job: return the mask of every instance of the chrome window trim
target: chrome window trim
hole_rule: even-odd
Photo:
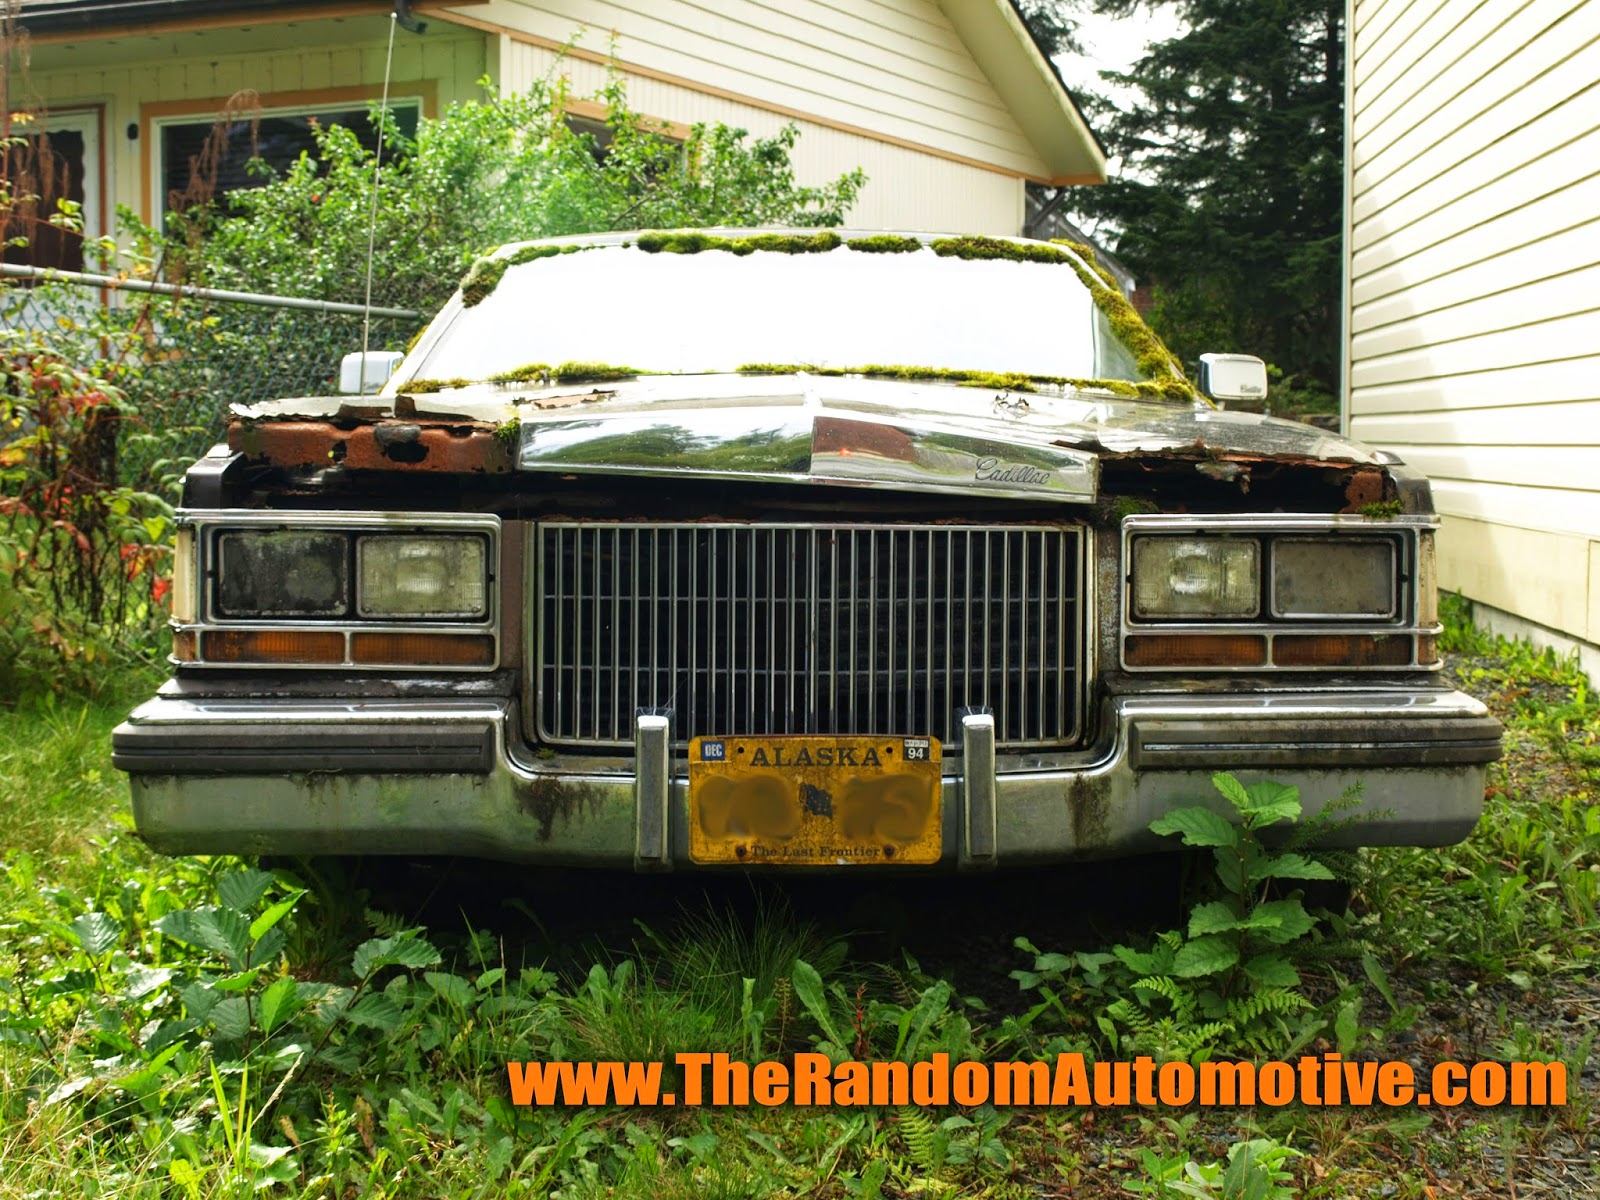
[[[203,651],[205,633],[229,631],[337,631],[343,633],[343,653],[341,662],[240,662],[169,660],[184,670],[223,671],[260,670],[314,671],[343,670],[363,672],[422,670],[430,673],[479,674],[499,668],[502,650],[501,621],[502,564],[500,552],[502,521],[492,514],[376,511],[325,512],[274,510],[186,509],[178,512],[178,527],[194,530],[196,621],[168,623],[173,631],[194,634],[197,657]],[[487,537],[487,612],[482,619],[421,618],[411,619],[368,619],[357,616],[357,579],[352,575],[351,616],[336,618],[228,618],[214,612],[215,573],[217,566],[216,540],[219,534],[245,528],[284,528],[362,533],[477,533]],[[351,635],[357,633],[491,637],[491,661],[483,665],[354,662],[351,653]]]
[[[1226,514],[1180,515],[1131,515],[1122,520],[1118,577],[1123,594],[1118,602],[1117,659],[1122,670],[1135,675],[1256,675],[1439,672],[1443,661],[1424,663],[1417,660],[1417,638],[1442,633],[1442,623],[1420,624],[1420,539],[1439,529],[1437,515],[1403,515],[1378,519],[1352,514]],[[1399,611],[1392,618],[1288,618],[1245,620],[1133,620],[1131,614],[1131,543],[1135,536],[1156,533],[1193,535],[1213,532],[1221,534],[1251,533],[1263,537],[1270,566],[1272,535],[1306,538],[1317,534],[1394,537],[1400,556],[1396,578]],[[1260,636],[1266,643],[1263,663],[1239,666],[1207,665],[1130,665],[1127,660],[1128,636],[1198,634]],[[1277,638],[1320,635],[1387,637],[1410,637],[1413,650],[1406,664],[1278,666],[1273,661]]]

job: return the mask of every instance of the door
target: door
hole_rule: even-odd
[[[26,245],[4,247],[4,262],[73,271],[84,270],[83,237],[99,237],[105,232],[100,128],[102,111],[97,108],[46,113],[36,119],[37,133],[24,126],[13,126],[16,141],[0,150],[3,161],[3,177],[9,181],[13,194],[36,196],[37,200],[14,212],[5,230],[5,239],[26,238]],[[61,199],[80,205],[82,232],[72,231],[49,223]]]

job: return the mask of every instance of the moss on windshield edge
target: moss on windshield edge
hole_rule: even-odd
[[[491,376],[486,380],[472,380],[463,378],[433,379],[416,379],[404,385],[400,390],[407,394],[430,393],[450,389],[471,387],[485,382],[495,384],[531,383],[539,385],[609,382],[656,373],[625,366],[589,362],[569,361],[553,366],[542,363],[527,364]]]
[[[803,364],[751,363],[736,367],[736,373],[744,375],[780,375],[804,373],[827,377],[854,376],[916,382],[943,382],[972,387],[992,388],[1031,393],[1047,387],[1085,391],[1103,391],[1128,399],[1190,399],[1187,386],[1172,380],[1134,381],[1115,379],[1095,379],[898,365],[872,364],[848,367],[826,367]]]
[[[871,364],[847,367],[829,367],[806,364],[754,363],[737,366],[733,373],[749,376],[772,376],[804,373],[824,377],[860,377],[915,382],[940,382],[972,387],[1035,393],[1044,387],[1082,391],[1100,391],[1128,399],[1184,400],[1191,396],[1186,387],[1170,380],[1138,381],[1049,376],[890,364]],[[545,386],[610,382],[669,373],[596,363],[568,362],[553,367],[544,363],[527,364],[489,377],[486,382],[461,378],[413,380],[400,390],[410,395],[475,386],[481,382],[502,385],[523,383]]]
[[[938,255],[969,260],[1000,260],[1071,265],[1118,338],[1132,351],[1143,381],[1100,380],[1074,381],[1007,373],[953,372],[941,376],[928,367],[916,377],[924,379],[946,378],[979,386],[991,386],[983,377],[1078,386],[1081,382],[1100,390],[1187,402],[1205,398],[1190,384],[1179,363],[1140,316],[1089,245],[1061,238],[1045,244],[976,235],[935,239],[926,245]],[[719,249],[742,257],[761,250],[783,253],[821,253],[845,247],[871,253],[906,253],[924,247],[919,239],[894,235],[870,235],[847,241],[830,229],[811,234],[757,234],[736,238],[687,229],[641,232],[630,244],[648,253],[694,254]],[[501,258],[478,258],[461,283],[463,305],[472,308],[492,293],[510,266],[600,247],[597,243],[525,246]],[[534,379],[509,372],[491,378],[496,382],[530,382]],[[850,374],[880,374],[873,370],[840,372]]]
[[[400,388],[404,394],[425,394],[474,386],[477,381],[456,377],[443,379],[423,378],[412,379]]]
[[[459,285],[464,307],[476,306],[493,293],[509,267],[523,264],[540,259],[600,248],[589,244],[527,245],[503,257],[484,256],[475,260]]]

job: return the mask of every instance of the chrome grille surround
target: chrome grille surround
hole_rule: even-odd
[[[868,734],[936,736],[959,751],[961,708],[987,705],[995,714],[998,747],[1009,750],[1070,747],[1082,738],[1087,627],[1087,531],[1076,526],[544,521],[532,527],[533,733],[542,744],[630,749],[636,711],[670,712],[675,746],[699,735]]]

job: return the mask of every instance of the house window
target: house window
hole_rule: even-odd
[[[608,121],[609,111],[605,105],[593,101],[574,100],[567,102],[565,124],[572,132],[589,137],[596,162],[603,164],[609,156],[614,138],[614,131]],[[641,119],[641,128],[667,146],[681,146],[690,136],[689,126],[679,123],[646,116]]]
[[[11,214],[0,242],[26,238],[24,244],[3,246],[3,260],[8,263],[71,271],[84,270],[83,249],[84,237],[99,237],[103,231],[100,132],[101,120],[99,110],[80,110],[46,114],[29,123],[17,122],[12,140],[0,148],[0,178],[7,179],[15,195],[34,197]],[[62,199],[78,206],[82,227],[78,232],[49,223]]]
[[[303,153],[315,153],[314,125],[349,127],[369,152],[377,147],[378,132],[366,104],[265,110],[255,117],[246,113],[222,127],[226,145],[216,167],[215,185],[210,194],[219,198],[236,191],[261,186],[286,172]],[[217,118],[192,116],[167,119],[158,122],[158,203],[164,212],[188,195],[208,139],[219,126]],[[420,98],[390,100],[397,128],[408,137],[415,137],[422,107]],[[258,158],[273,170],[267,174],[249,165]],[[393,147],[386,147],[385,158],[392,156]]]
[[[610,147],[614,134],[610,126],[603,120],[569,114],[566,118],[566,127],[581,135],[586,135],[592,139],[594,157],[598,163],[604,163],[609,154]]]

